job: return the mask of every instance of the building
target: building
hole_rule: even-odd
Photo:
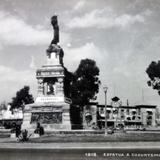
[[[143,104],[130,106],[131,105],[122,105],[122,103],[117,96],[112,99],[111,105],[107,105],[106,108],[106,114],[105,113],[105,105],[100,105],[97,103],[91,103],[87,105],[84,107],[83,116],[83,128],[87,130],[88,129],[103,129],[105,126],[105,114],[106,116],[107,126],[107,127],[118,128],[126,128],[139,129],[156,127],[157,125],[156,120],[157,122],[157,114],[158,116],[157,110],[157,106],[155,105],[147,105]]]
[[[157,126],[156,125],[156,107],[158,106],[152,105],[144,105],[126,106],[121,105],[123,106],[116,107],[116,108],[111,105],[107,105],[107,114],[106,112],[107,120],[107,126],[112,127],[117,127],[134,128],[153,127]],[[97,110],[98,114],[97,119],[97,124],[100,129],[104,127],[105,119],[105,106],[103,105],[97,105]]]
[[[10,107],[12,106],[8,105],[7,104],[7,109],[4,109],[0,111],[0,127],[5,127],[3,128],[9,129],[13,127],[13,124],[21,125],[23,120],[23,113],[22,109],[13,109],[11,112]]]

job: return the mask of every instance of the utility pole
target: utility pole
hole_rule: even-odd
[[[106,114],[107,110],[107,93],[108,87],[103,87],[104,92],[105,96],[105,135],[107,135],[107,112]]]

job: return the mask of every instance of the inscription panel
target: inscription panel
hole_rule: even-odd
[[[46,97],[38,97],[36,98],[36,102],[43,102],[41,103],[49,102],[47,103],[52,102],[61,102],[65,101],[63,96],[49,96],[51,97],[48,96]]]
[[[40,122],[42,124],[61,124],[62,122],[62,112],[34,112],[36,113],[32,113],[31,119],[31,123],[35,123]]]
[[[37,71],[37,76],[53,76],[53,77],[57,75],[59,75],[63,76],[64,75],[63,71]]]

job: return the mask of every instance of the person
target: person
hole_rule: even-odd
[[[22,137],[23,139],[21,140],[25,141],[28,141],[28,131],[25,129],[22,133]]]
[[[16,124],[15,130],[16,134],[16,138],[17,136],[18,138],[21,133],[21,126]]]
[[[40,136],[43,135],[44,135],[44,128],[39,124],[41,123],[37,122],[37,127],[34,132],[35,133],[39,134]]]
[[[31,135],[28,136],[28,132],[25,128],[24,130],[22,130],[20,135],[19,136],[17,140],[20,142],[25,142],[29,140],[29,138]]]

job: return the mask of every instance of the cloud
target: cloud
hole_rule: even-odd
[[[36,67],[34,56],[31,56],[31,61],[29,66],[31,69],[35,69]]]
[[[36,90],[36,86],[35,71],[31,70],[27,70],[19,71],[21,70],[16,70],[12,68],[1,65],[0,66],[0,77],[1,90],[3,93],[1,92],[0,97],[0,101],[7,100],[7,101],[11,101],[11,97],[15,96],[15,93],[25,85],[29,85],[31,89],[31,93],[33,91],[35,95]]]
[[[30,25],[28,24],[23,20],[18,17],[11,15],[8,13],[0,11],[0,27],[1,25],[0,32],[0,47],[2,47],[4,45],[22,45],[29,46],[40,45],[44,45],[49,44],[51,40],[53,37],[52,30],[48,30],[44,29],[44,27],[39,25],[35,26]],[[69,41],[69,35],[66,33],[61,33],[62,41],[62,43],[66,43],[64,42]]]
[[[74,6],[74,10],[78,10],[82,8],[84,6],[85,2],[86,1],[82,0],[80,1]]]
[[[113,68],[113,72],[114,74],[118,74],[118,77],[119,75],[124,76],[128,78],[130,78],[132,76],[127,67],[125,66],[120,66]]]
[[[78,66],[80,62],[81,58],[82,59],[88,58],[96,60],[97,64],[100,64],[103,59],[103,57],[107,58],[107,53],[105,52],[104,54],[104,50],[101,49],[96,46],[95,45],[93,42],[89,42],[91,43],[87,43],[84,45],[76,48],[72,48],[70,47],[65,49],[65,53],[66,55],[64,56],[66,65],[68,64],[68,68],[75,71],[75,70]],[[72,64],[71,62],[72,59]]]
[[[70,22],[65,25],[70,28],[90,28],[88,27],[104,28],[119,27],[123,28],[127,26],[131,25],[137,22],[142,23],[145,21],[144,16],[144,14],[140,15],[142,14],[133,15],[127,14],[118,15],[110,8],[106,8],[101,10],[96,9],[80,17],[76,17],[70,20]]]
[[[0,12],[0,27],[1,25],[0,33],[0,37],[1,41],[3,44],[16,45],[23,45],[30,46],[28,45],[46,44],[49,40],[49,36],[50,38],[49,32],[43,29],[42,29],[38,26],[33,26],[29,25],[26,23],[21,19],[17,17],[13,16],[8,13],[2,12]]]
[[[1,77],[0,81],[1,83],[4,82],[7,84],[9,82],[17,82],[15,83],[22,82],[23,80],[24,84],[26,82],[31,82],[31,81],[33,78],[30,70],[19,71],[11,68],[9,67],[4,66],[0,65],[0,77]]]

